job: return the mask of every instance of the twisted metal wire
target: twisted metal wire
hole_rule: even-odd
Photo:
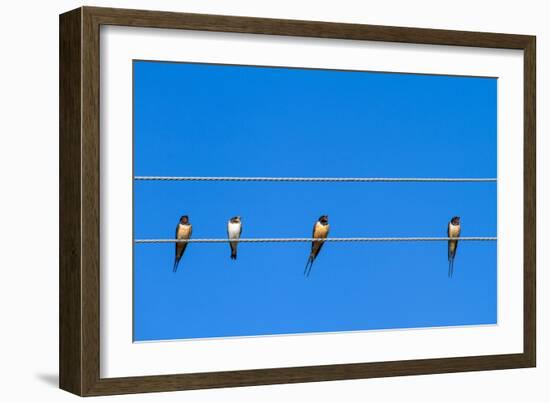
[[[497,178],[395,178],[373,177],[282,177],[195,177],[173,176],[134,176],[135,181],[215,181],[238,182],[349,182],[431,182],[435,183],[440,182],[497,182]]]
[[[441,241],[457,240],[462,241],[497,241],[498,237],[462,237],[458,238],[448,237],[349,237],[345,238],[257,238],[225,239],[140,239],[136,239],[135,243],[145,244],[146,243],[225,243],[229,242],[250,243],[260,243],[309,242],[317,241],[334,242],[402,242]]]

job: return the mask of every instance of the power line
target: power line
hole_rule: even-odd
[[[261,243],[310,242],[315,241],[338,242],[401,242],[442,241],[456,240],[463,241],[497,241],[498,237],[462,237],[458,238],[446,237],[348,237],[346,238],[242,238],[237,240],[231,239],[190,239],[186,240],[168,239],[136,239],[134,243],[223,243],[231,242],[248,243]]]
[[[194,177],[172,176],[134,176],[135,181],[215,181],[238,182],[435,182],[433,183],[442,182],[497,182],[497,178],[394,178],[372,177],[281,177]]]

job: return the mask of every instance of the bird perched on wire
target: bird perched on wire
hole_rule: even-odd
[[[238,240],[242,232],[242,225],[240,216],[235,216],[230,219],[227,224],[227,232],[229,240]],[[231,254],[231,260],[237,260],[237,248],[238,242],[230,242]]]
[[[322,215],[314,225],[312,238],[327,238],[330,228],[327,215]],[[305,276],[309,276],[313,263],[318,255],[324,243],[324,240],[316,240],[312,241],[311,250],[304,272]]]
[[[176,233],[175,235],[177,240],[191,239],[192,230],[192,226],[187,215],[182,215],[176,229]],[[182,257],[185,250],[188,244],[187,242],[176,242],[175,249],[175,260],[173,268],[173,272],[176,272],[179,262]]]
[[[449,263],[448,276],[451,277],[453,276],[454,265],[454,261],[458,244],[458,240],[448,240],[448,259]],[[460,233],[461,229],[460,224],[460,217],[454,215],[448,224],[447,233],[448,238],[456,238],[460,237]]]

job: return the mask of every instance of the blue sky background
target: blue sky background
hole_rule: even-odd
[[[152,62],[138,61],[134,63],[134,175],[199,176],[407,177],[496,177],[497,105],[497,79],[482,78]],[[454,278],[447,278],[447,242],[419,242],[411,243],[325,243],[308,279],[302,275],[311,244],[239,244],[238,261],[231,261],[228,244],[189,244],[177,273],[173,274],[174,244],[139,244],[134,246],[134,341],[462,325],[493,324],[497,321],[496,242],[462,242],[458,247]],[[195,238],[225,238],[227,220],[233,215],[243,216],[243,237],[308,237],[319,215],[329,214],[332,237],[381,236],[446,236],[446,224],[454,214],[462,217],[462,236],[496,236],[497,217],[496,183],[375,183],[286,183],[134,182],[134,238],[172,238],[180,215],[189,214]]]

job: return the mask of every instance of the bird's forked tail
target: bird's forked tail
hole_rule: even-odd
[[[453,277],[454,265],[454,256],[450,256],[449,258],[449,262],[448,277]]]
[[[179,264],[179,259],[176,258],[174,263],[173,270],[174,274],[176,272]]]
[[[308,277],[311,271],[311,268],[313,264],[314,258],[311,254],[308,259],[305,267],[304,274],[307,278]]]

